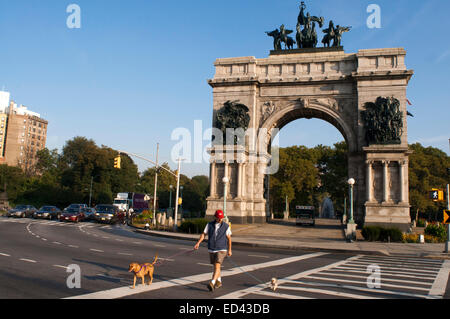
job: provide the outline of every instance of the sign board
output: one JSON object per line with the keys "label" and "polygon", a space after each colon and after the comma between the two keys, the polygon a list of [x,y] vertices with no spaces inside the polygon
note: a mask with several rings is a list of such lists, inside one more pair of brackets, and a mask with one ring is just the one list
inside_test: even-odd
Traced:
{"label": "sign board", "polygon": [[296,206],[296,209],[299,210],[313,210],[316,208],[313,206]]}
{"label": "sign board", "polygon": [[443,215],[444,213],[443,223],[446,224],[450,224],[450,210],[444,210]]}

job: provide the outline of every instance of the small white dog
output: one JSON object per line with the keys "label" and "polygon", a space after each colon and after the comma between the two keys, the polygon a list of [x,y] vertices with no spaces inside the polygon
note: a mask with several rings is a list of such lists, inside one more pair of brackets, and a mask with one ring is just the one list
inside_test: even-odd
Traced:
{"label": "small white dog", "polygon": [[278,283],[276,278],[272,278],[270,284],[270,289],[274,291],[276,291],[278,287]]}

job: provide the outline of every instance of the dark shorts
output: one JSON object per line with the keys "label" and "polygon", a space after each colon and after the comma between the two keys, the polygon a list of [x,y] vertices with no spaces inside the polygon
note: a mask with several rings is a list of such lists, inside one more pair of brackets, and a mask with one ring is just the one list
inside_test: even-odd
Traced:
{"label": "dark shorts", "polygon": [[225,251],[220,251],[216,253],[210,253],[210,263],[214,265],[214,264],[218,263],[222,265],[223,262],[227,254],[227,252]]}

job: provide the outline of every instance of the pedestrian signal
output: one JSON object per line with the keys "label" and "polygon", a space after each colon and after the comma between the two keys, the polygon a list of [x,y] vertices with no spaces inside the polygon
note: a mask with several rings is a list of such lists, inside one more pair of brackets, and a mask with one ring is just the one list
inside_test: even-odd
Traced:
{"label": "pedestrian signal", "polygon": [[121,169],[121,158],[122,157],[118,156],[114,159],[114,168],[119,169]]}
{"label": "pedestrian signal", "polygon": [[442,190],[436,189],[432,189],[432,191],[430,193],[430,199],[431,199],[436,202],[443,201],[444,201],[444,191]]}

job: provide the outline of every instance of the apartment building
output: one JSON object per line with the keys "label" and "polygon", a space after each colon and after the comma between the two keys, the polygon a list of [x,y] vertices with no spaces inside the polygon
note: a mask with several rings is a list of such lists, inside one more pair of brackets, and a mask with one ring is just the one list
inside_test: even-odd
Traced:
{"label": "apartment building", "polygon": [[[48,121],[41,118],[40,114],[31,111],[26,107],[22,105],[18,106],[14,101],[9,101],[9,92],[0,92],[0,164],[5,164],[13,166],[29,167],[35,160],[37,152],[45,147],[46,143]],[[4,104],[9,103],[6,108]]]}

